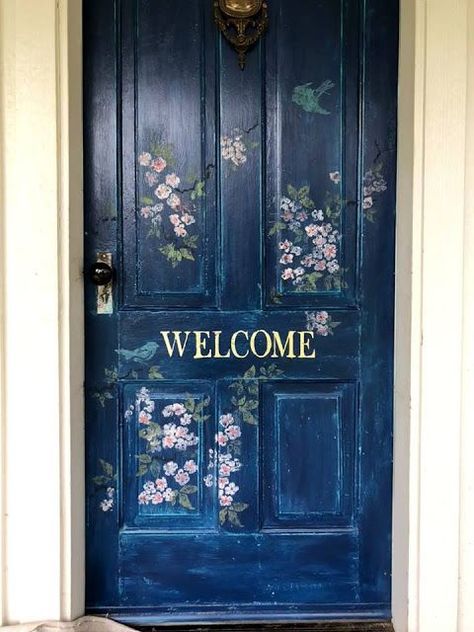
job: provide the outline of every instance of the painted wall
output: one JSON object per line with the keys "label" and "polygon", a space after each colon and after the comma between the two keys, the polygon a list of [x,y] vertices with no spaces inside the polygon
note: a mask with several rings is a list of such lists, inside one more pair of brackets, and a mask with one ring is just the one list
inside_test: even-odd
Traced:
{"label": "painted wall", "polygon": [[[0,0],[0,173],[1,201],[0,230],[2,328],[0,334],[0,441],[1,475],[0,616],[5,624],[45,619],[70,619],[82,614],[83,590],[82,386],[81,217],[81,0]],[[474,121],[474,0],[402,0],[398,239],[397,254],[397,371],[395,439],[394,611],[397,632],[473,632],[474,626],[474,519],[474,395],[472,385],[474,362]]]}

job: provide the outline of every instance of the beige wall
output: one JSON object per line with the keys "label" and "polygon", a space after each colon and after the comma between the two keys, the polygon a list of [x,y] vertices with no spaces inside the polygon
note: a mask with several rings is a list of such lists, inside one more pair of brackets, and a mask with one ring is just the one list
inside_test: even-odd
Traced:
{"label": "beige wall", "polygon": [[[5,624],[43,619],[70,619],[83,613],[83,469],[81,242],[81,0],[0,0],[0,181],[1,190],[0,241],[1,253],[0,304],[2,312],[0,379],[0,465],[1,469],[0,616]],[[394,533],[394,615],[397,632],[474,632],[474,390],[472,386],[474,350],[474,39],[474,0],[403,0],[400,81],[400,137],[398,215]]]}

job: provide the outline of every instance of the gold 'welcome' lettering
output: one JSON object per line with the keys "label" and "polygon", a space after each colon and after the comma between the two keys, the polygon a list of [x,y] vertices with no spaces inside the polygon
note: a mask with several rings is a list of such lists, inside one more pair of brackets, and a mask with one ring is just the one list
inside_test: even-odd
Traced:
{"label": "gold 'welcome' lettering", "polygon": [[[313,331],[299,331],[291,330],[283,335],[277,331],[268,332],[262,328],[252,332],[240,330],[234,332],[227,338],[222,330],[210,331],[203,330],[185,331],[160,331],[169,357],[177,356],[181,358],[185,355],[187,348],[191,348],[195,360],[211,359],[227,359],[231,358],[244,359],[251,355],[260,359],[270,357],[274,359],[280,358],[297,359],[316,359],[316,352],[314,348],[315,335]],[[194,345],[189,341],[194,339]]]}

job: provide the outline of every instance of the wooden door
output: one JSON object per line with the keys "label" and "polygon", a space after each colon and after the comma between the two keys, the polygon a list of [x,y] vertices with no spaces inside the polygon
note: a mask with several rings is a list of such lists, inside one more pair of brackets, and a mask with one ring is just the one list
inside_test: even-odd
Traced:
{"label": "wooden door", "polygon": [[[85,0],[85,186],[87,345],[87,610],[137,624],[165,622],[390,618],[393,311],[397,53],[397,0],[268,0],[270,26],[262,41],[248,54],[245,70],[239,69],[236,54],[214,26],[211,0]],[[99,261],[114,267],[114,282],[97,288],[88,272]]]}

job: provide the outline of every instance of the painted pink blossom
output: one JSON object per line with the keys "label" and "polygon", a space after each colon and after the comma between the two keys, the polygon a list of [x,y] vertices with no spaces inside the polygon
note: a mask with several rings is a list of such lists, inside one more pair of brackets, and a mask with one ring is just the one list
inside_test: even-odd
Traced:
{"label": "painted pink blossom", "polygon": [[363,209],[367,210],[373,207],[373,200],[372,196],[367,196],[369,197],[365,197],[363,201]]}
{"label": "painted pink blossom", "polygon": [[188,483],[190,479],[190,478],[189,474],[182,469],[179,469],[174,478],[177,483],[182,486]]}
{"label": "painted pink blossom", "polygon": [[293,279],[294,277],[294,273],[293,269],[289,268],[288,268],[283,271],[281,276],[283,280]]}
{"label": "painted pink blossom", "polygon": [[225,432],[231,441],[238,439],[241,435],[241,431],[238,425],[233,425],[226,428]]}
{"label": "painted pink blossom", "polygon": [[221,415],[219,419],[219,423],[224,427],[228,426],[234,422],[234,418],[232,414],[228,413],[228,414]]}
{"label": "painted pink blossom", "polygon": [[157,183],[159,179],[157,174],[153,172],[146,172],[145,175],[145,179],[148,185],[148,186],[152,187],[153,186]]}
{"label": "painted pink blossom", "polygon": [[150,165],[152,158],[151,154],[147,152],[143,152],[139,157],[138,160],[140,165],[145,167]]}
{"label": "painted pink blossom", "polygon": [[232,471],[232,469],[230,465],[226,463],[222,463],[219,467],[219,474],[222,476],[228,476]]}
{"label": "painted pink blossom", "polygon": [[178,208],[180,206],[181,202],[179,196],[174,193],[173,193],[168,197],[167,202],[167,204],[174,210]]}
{"label": "painted pink blossom", "polygon": [[332,244],[326,244],[323,248],[323,252],[326,259],[331,259],[335,258],[337,254],[337,250],[336,245]]}
{"label": "painted pink blossom", "polygon": [[316,327],[316,333],[319,335],[323,336],[327,336],[329,333],[329,327],[326,325],[319,325],[319,323]]}
{"label": "painted pink blossom", "polygon": [[219,489],[223,490],[229,483],[229,478],[225,477],[219,477],[218,481],[218,485]]}
{"label": "painted pink blossom", "polygon": [[188,226],[196,222],[195,217],[188,213],[185,213],[181,218],[181,220],[184,224]]}
{"label": "painted pink blossom", "polygon": [[168,461],[170,462],[165,463],[163,467],[163,470],[166,476],[170,476],[174,475],[174,474],[178,468],[178,464],[172,461]]}
{"label": "painted pink blossom", "polygon": [[221,506],[226,507],[232,505],[233,499],[231,496],[224,496],[224,495],[220,497],[219,501]]}
{"label": "painted pink blossom", "polygon": [[187,430],[185,426],[180,426],[176,429],[175,436],[178,438],[186,438],[188,435]]}
{"label": "painted pink blossom", "polygon": [[292,242],[286,240],[284,241],[279,243],[279,246],[280,250],[285,250],[283,251],[288,252],[292,246]]}
{"label": "painted pink blossom", "polygon": [[181,225],[175,226],[174,231],[177,236],[182,237],[183,237],[187,235],[187,231],[182,224],[179,224]]}
{"label": "painted pink blossom", "polygon": [[171,173],[166,176],[165,180],[166,184],[172,187],[173,188],[177,188],[179,185],[181,180],[180,179],[176,174],[177,173]]}
{"label": "painted pink blossom", "polygon": [[307,234],[309,237],[313,237],[317,234],[318,230],[318,227],[314,224],[310,224],[304,228]]}
{"label": "painted pink blossom", "polygon": [[293,262],[294,255],[285,253],[282,256],[280,259],[280,263],[284,264],[288,264]]}
{"label": "painted pink blossom", "polygon": [[180,225],[180,218],[178,214],[173,214],[169,216],[169,221],[170,221],[172,225],[176,226]]}
{"label": "painted pink blossom", "polygon": [[161,492],[165,490],[167,487],[167,482],[166,478],[163,477],[161,478],[156,479],[155,484],[156,489]]}
{"label": "painted pink blossom", "polygon": [[192,421],[193,418],[191,414],[187,413],[186,413],[181,417],[180,422],[183,425],[189,425]]}
{"label": "painted pink blossom", "polygon": [[155,191],[155,195],[160,199],[167,199],[170,195],[172,191],[172,189],[167,185],[162,183],[157,187]]}
{"label": "painted pink blossom", "polygon": [[203,480],[206,487],[212,487],[214,484],[214,478],[212,474],[209,474],[205,476]]}
{"label": "painted pink blossom", "polygon": [[143,411],[140,411],[138,419],[139,423],[145,425],[149,425],[151,421],[151,415],[146,412],[147,411],[141,410]]}
{"label": "painted pink blossom", "polygon": [[165,436],[162,440],[162,444],[164,448],[173,448],[176,442],[176,439],[172,436]]}
{"label": "painted pink blossom", "polygon": [[176,495],[176,491],[172,490],[171,488],[167,488],[163,493],[163,497],[166,502],[171,502],[175,499]]}
{"label": "painted pink blossom", "polygon": [[163,501],[163,497],[162,493],[158,492],[155,494],[154,494],[151,500],[152,504],[156,505],[157,504],[161,504]]}
{"label": "painted pink blossom", "polygon": [[190,474],[192,474],[196,473],[198,468],[196,462],[193,460],[189,460],[187,461],[186,461],[183,467],[185,471],[186,471]]}
{"label": "painted pink blossom", "polygon": [[240,488],[235,483],[231,482],[226,486],[224,490],[225,494],[229,496],[233,496],[238,492]]}
{"label": "painted pink blossom", "polygon": [[179,403],[175,403],[171,406],[175,415],[178,416],[184,415],[186,413],[186,409],[185,406]]}
{"label": "painted pink blossom", "polygon": [[223,447],[227,444],[228,440],[228,438],[223,432],[219,432],[217,435],[216,439],[219,446]]}
{"label": "painted pink blossom", "polygon": [[162,157],[158,157],[151,162],[151,165],[152,169],[158,173],[160,173],[165,169],[167,165],[166,160]]}

